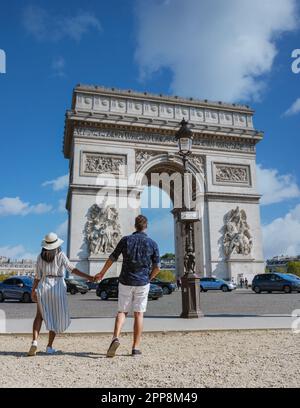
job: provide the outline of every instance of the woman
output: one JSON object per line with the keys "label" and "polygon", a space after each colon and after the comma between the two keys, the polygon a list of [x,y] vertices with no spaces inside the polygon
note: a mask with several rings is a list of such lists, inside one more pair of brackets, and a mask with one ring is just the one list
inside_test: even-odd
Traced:
{"label": "woman", "polygon": [[54,354],[56,350],[52,348],[53,342],[57,333],[64,332],[70,324],[70,320],[65,281],[64,280],[64,273],[65,269],[70,273],[75,274],[88,280],[94,281],[94,277],[81,272],[72,265],[60,247],[63,242],[55,233],[48,233],[42,242],[42,250],[37,259],[36,271],[35,278],[32,290],[32,300],[37,302],[37,311],[33,326],[33,337],[32,344],[27,356],[35,356],[37,351],[37,342],[43,319],[49,334],[49,339],[46,351],[47,354]]}

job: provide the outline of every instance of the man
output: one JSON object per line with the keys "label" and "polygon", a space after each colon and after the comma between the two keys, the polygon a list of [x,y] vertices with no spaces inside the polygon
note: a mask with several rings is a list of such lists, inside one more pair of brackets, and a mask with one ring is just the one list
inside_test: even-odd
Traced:
{"label": "man", "polygon": [[125,236],[121,239],[100,272],[95,277],[96,280],[102,280],[105,274],[110,267],[118,258],[121,253],[123,257],[121,273],[119,277],[118,300],[118,312],[116,317],[113,338],[111,343],[107,352],[107,357],[114,357],[117,350],[120,344],[119,338],[126,316],[132,307],[134,314],[134,330],[132,350],[132,356],[137,356],[141,354],[139,348],[143,326],[143,315],[146,310],[150,285],[150,281],[159,273],[159,266],[160,262],[158,245],[151,238],[147,236],[146,231],[148,222],[146,216],[140,215],[135,218],[135,227],[136,231],[131,235]]}

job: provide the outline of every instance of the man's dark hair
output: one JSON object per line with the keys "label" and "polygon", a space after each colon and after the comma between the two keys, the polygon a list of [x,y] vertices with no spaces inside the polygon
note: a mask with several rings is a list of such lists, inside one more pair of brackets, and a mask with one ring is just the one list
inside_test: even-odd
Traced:
{"label": "man's dark hair", "polygon": [[138,215],[135,220],[135,227],[138,232],[140,232],[147,228],[148,222],[148,221],[146,217],[142,215]]}

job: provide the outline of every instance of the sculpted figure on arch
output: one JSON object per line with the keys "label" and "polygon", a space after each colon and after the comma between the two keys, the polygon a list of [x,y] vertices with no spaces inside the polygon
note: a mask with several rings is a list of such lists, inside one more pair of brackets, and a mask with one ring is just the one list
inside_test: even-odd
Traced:
{"label": "sculpted figure on arch", "polygon": [[247,222],[247,218],[246,214],[244,210],[240,210],[238,206],[232,210],[225,216],[224,236],[223,238],[224,252],[227,257],[234,253],[246,255],[249,255],[253,246],[252,237],[250,233],[250,228]]}

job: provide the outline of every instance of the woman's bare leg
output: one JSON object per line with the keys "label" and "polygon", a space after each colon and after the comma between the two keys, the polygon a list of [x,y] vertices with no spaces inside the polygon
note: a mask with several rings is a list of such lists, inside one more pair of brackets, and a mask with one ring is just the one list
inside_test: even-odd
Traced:
{"label": "woman's bare leg", "polygon": [[37,341],[40,331],[43,320],[43,319],[38,303],[37,305],[37,309],[35,318],[33,324],[33,333],[32,337],[33,339],[32,344],[28,353],[27,352],[27,356],[35,356],[37,351]]}
{"label": "woman's bare leg", "polygon": [[41,328],[43,320],[43,319],[38,303],[37,305],[37,310],[35,318],[33,324],[33,341],[37,341]]}
{"label": "woman's bare leg", "polygon": [[49,331],[49,338],[47,347],[51,347],[52,349],[53,342],[56,336],[56,333],[53,331]]}

